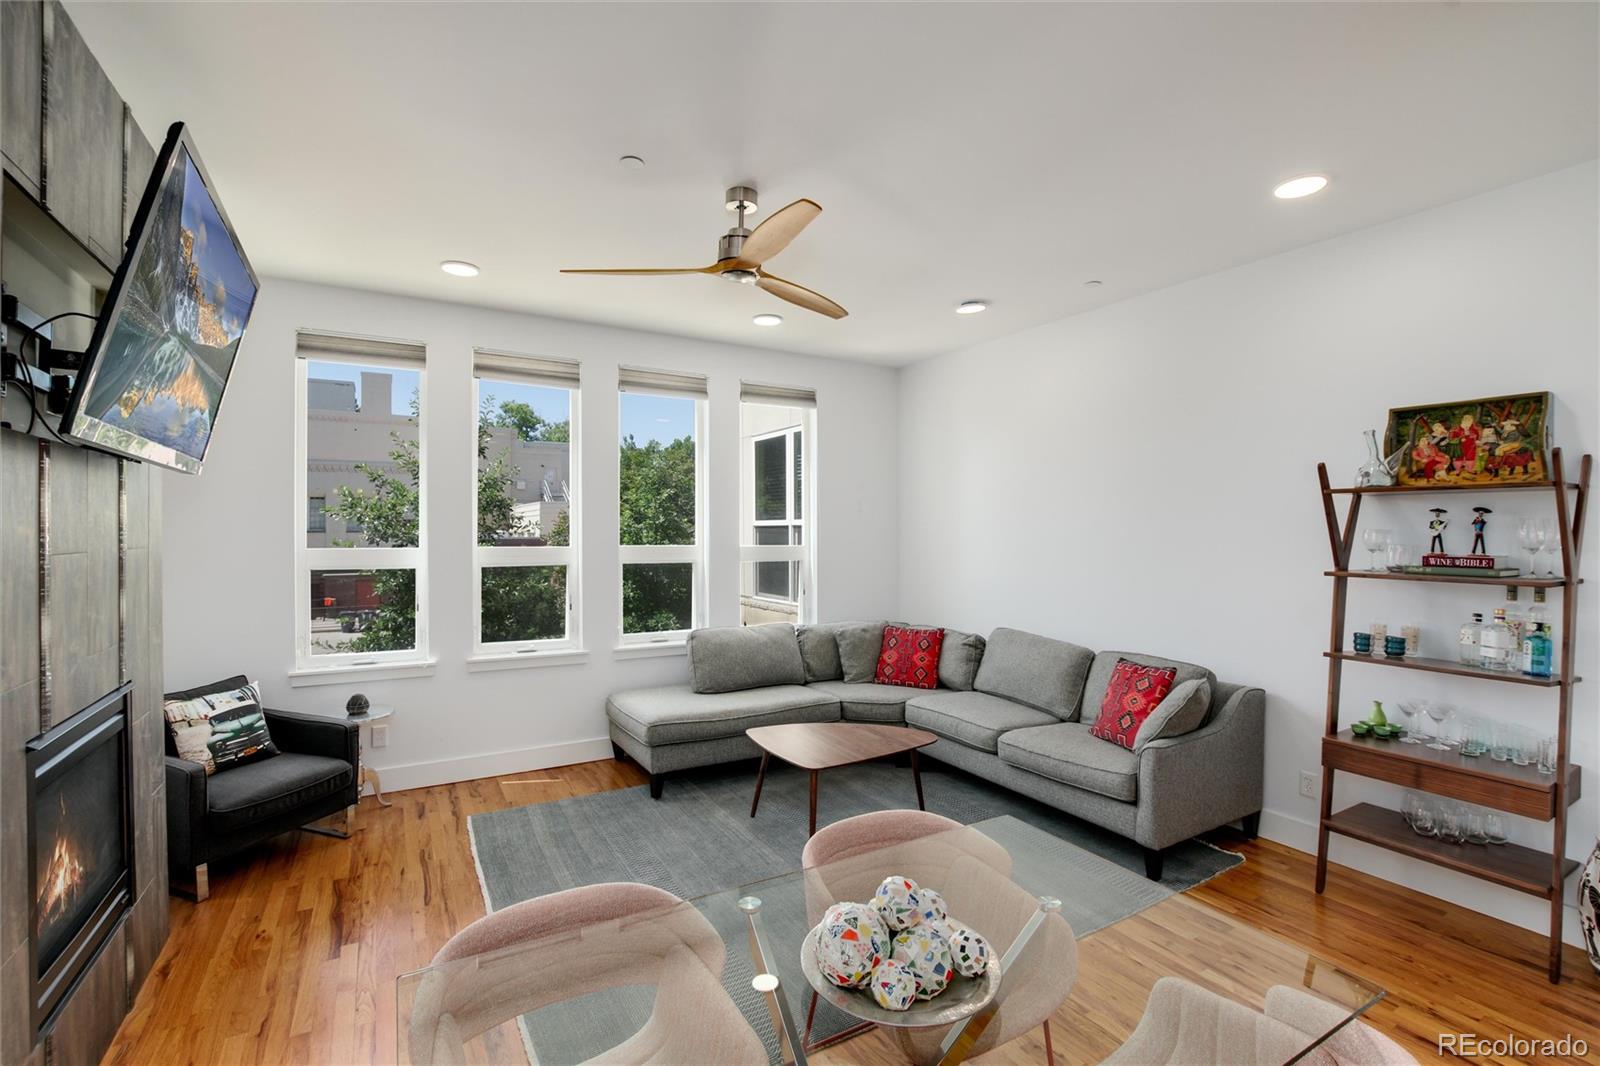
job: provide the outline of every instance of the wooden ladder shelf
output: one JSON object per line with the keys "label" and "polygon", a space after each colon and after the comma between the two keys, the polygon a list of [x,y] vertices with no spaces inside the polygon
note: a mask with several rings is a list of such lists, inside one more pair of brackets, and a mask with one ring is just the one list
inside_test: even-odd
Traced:
{"label": "wooden ladder shelf", "polygon": [[[1582,769],[1570,761],[1573,686],[1582,680],[1574,672],[1578,579],[1592,456],[1582,456],[1576,481],[1566,482],[1561,449],[1550,451],[1552,480],[1532,483],[1472,485],[1473,491],[1542,490],[1553,495],[1561,537],[1562,577],[1485,577],[1351,570],[1350,563],[1361,503],[1365,495],[1446,491],[1432,486],[1331,487],[1325,463],[1317,466],[1334,566],[1324,574],[1333,579],[1325,734],[1322,746],[1322,781],[1315,891],[1322,893],[1326,885],[1330,834],[1334,833],[1550,900],[1549,981],[1560,981],[1562,957],[1563,884],[1578,864],[1566,858],[1567,812],[1581,794]],[[1421,658],[1386,659],[1376,647],[1372,655],[1357,655],[1344,649],[1348,584],[1354,578],[1562,590],[1559,672],[1548,679],[1496,672],[1451,661]],[[1456,752],[1357,737],[1339,728],[1342,669],[1347,661],[1554,689],[1558,693],[1557,772],[1542,776],[1534,768],[1465,757]],[[1414,834],[1401,813],[1363,802],[1337,812],[1332,809],[1335,771],[1349,773],[1553,823],[1552,843],[1548,852],[1513,844],[1484,846],[1451,844]],[[1334,501],[1342,495],[1351,498],[1343,523],[1338,520]],[[1449,486],[1447,491],[1462,491],[1470,486]]]}

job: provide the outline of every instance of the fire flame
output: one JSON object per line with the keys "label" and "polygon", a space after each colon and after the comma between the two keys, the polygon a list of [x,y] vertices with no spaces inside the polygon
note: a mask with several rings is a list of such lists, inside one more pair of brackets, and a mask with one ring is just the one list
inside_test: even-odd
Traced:
{"label": "fire flame", "polygon": [[[50,858],[41,873],[38,899],[41,923],[53,922],[64,916],[71,909],[84,886],[85,868],[64,832],[56,837]],[[65,796],[61,800],[62,825],[66,820]]]}

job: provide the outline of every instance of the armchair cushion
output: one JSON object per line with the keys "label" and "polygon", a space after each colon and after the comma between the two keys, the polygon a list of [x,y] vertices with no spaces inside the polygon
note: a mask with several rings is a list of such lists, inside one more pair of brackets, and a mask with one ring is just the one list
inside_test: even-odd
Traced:
{"label": "armchair cushion", "polygon": [[207,775],[278,754],[262,709],[259,685],[242,675],[193,689],[165,694],[163,708],[171,748],[179,757],[201,765]]}
{"label": "armchair cushion", "polygon": [[215,776],[207,782],[207,826],[215,832],[227,833],[290,811],[333,794],[351,785],[354,779],[354,766],[346,760],[314,755],[284,753],[275,758],[257,761]]}

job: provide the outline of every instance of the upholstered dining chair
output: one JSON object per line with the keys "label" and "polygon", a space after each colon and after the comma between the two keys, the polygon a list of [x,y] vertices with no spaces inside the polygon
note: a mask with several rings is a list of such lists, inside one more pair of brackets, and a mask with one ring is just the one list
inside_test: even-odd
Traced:
{"label": "upholstered dining chair", "polygon": [[[834,901],[868,899],[886,875],[900,874],[939,891],[954,917],[983,935],[998,953],[1003,953],[1038,909],[1038,899],[1009,880],[1012,858],[1001,845],[975,829],[935,814],[912,810],[892,810],[856,816],[824,827],[809,840],[803,852],[808,912],[814,924]],[[1069,995],[1077,974],[1077,946],[1071,927],[1059,913],[1049,914],[1019,958],[1003,976],[1000,1009],[966,1052],[969,1059],[1008,1042],[1038,1026],[1043,1026],[1047,1058],[1054,1061],[1048,1020]],[[900,1049],[914,1063],[934,1062],[940,1058],[939,1044],[948,1030],[895,1030]],[[813,994],[807,1018],[807,1043],[818,999]],[[859,1031],[853,1027],[821,1043],[831,1043]]]}
{"label": "upholstered dining chair", "polygon": [[653,984],[656,992],[652,1013],[638,1033],[589,1060],[622,1066],[695,1063],[766,1064],[765,1046],[720,983],[725,949],[721,938],[699,910],[663,889],[636,883],[607,883],[572,889],[510,905],[468,925],[440,948],[417,990],[411,1011],[408,1046],[414,1066],[451,1066],[468,1061],[465,1045],[477,1036],[532,1010],[608,988]]}

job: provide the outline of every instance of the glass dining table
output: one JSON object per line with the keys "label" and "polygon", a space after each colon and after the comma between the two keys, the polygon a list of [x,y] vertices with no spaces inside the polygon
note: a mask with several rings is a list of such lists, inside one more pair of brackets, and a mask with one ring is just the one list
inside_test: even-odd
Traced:
{"label": "glass dining table", "polygon": [[[603,902],[567,908],[565,921],[520,915],[516,928],[397,979],[398,1059],[413,1066],[452,1062],[558,1065],[583,1062],[958,1063],[1010,1042],[1030,1062],[1147,1061],[1180,1027],[1176,1015],[1192,1009],[1254,1031],[1258,1062],[1292,1063],[1327,1041],[1384,995],[1382,989],[1303,950],[1008,815],[885,847],[864,847],[827,863],[683,901],[658,893],[660,902],[608,914]],[[951,975],[946,990],[904,1012],[882,1010],[865,991],[838,988],[818,975],[816,927],[833,901],[864,901],[890,875],[939,891],[951,920],[979,933],[992,950],[977,976]]]}

